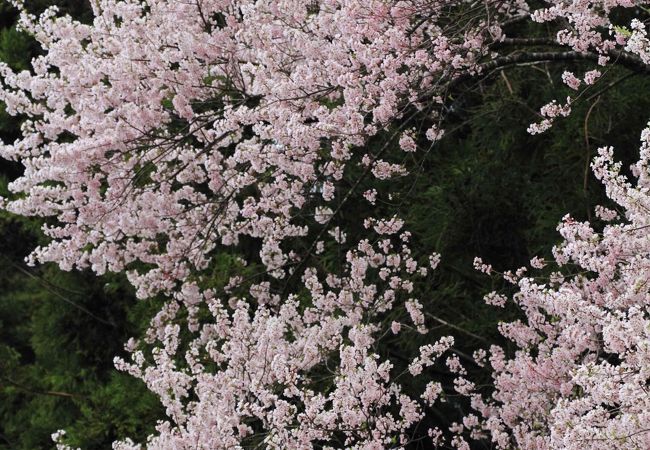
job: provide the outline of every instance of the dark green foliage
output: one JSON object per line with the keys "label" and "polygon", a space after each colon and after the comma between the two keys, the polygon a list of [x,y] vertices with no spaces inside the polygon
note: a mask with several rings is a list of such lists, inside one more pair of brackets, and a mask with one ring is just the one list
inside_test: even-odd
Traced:
{"label": "dark green foliage", "polygon": [[[112,364],[113,356],[123,354],[122,344],[131,336],[139,333],[150,315],[146,303],[136,302],[126,281],[117,276],[97,278],[88,273],[65,273],[51,266],[35,269],[24,266],[19,247],[2,253],[0,279],[3,289],[0,295],[0,413],[0,433],[3,437],[0,448],[23,449],[49,448],[51,444],[50,434],[60,428],[67,429],[71,443],[86,448],[105,448],[115,439],[127,436],[146,436],[162,411],[155,396],[149,393],[141,382],[116,371]],[[7,241],[35,245],[34,223],[20,221],[5,214],[0,217],[3,250],[7,248]]]}

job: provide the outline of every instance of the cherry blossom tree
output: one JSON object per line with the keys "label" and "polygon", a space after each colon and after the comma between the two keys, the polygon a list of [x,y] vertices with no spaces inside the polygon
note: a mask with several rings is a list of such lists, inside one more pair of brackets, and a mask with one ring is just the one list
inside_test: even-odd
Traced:
{"label": "cherry blossom tree", "polygon": [[[393,197],[395,181],[417,172],[420,162],[444,135],[444,117],[453,107],[453,92],[467,81],[522,63],[584,61],[590,70],[563,73],[562,80],[576,94],[540,107],[540,122],[530,125],[530,133],[543,133],[570,110],[613,64],[646,74],[650,57],[642,4],[628,1],[553,1],[542,7],[522,1],[198,0],[194,2],[101,0],[93,2],[94,22],[79,23],[51,8],[38,18],[27,13],[20,2],[22,28],[35,36],[45,52],[32,62],[32,70],[17,73],[1,64],[0,98],[10,113],[24,117],[21,140],[1,146],[1,156],[22,162],[25,174],[10,185],[14,195],[3,203],[13,213],[48,218],[44,230],[50,242],[32,253],[31,262],[55,262],[62,267],[127,273],[140,298],[165,299],[146,334],[126,343],[132,359],[116,359],[116,366],[143,380],[160,398],[169,416],[145,445],[151,448],[400,448],[412,442],[425,405],[444,400],[440,380],[428,380],[423,393],[404,392],[402,379],[422,376],[423,369],[439,363],[455,376],[454,391],[468,398],[475,411],[449,430],[426,430],[428,444],[469,448],[468,440],[492,439],[499,448],[577,448],[585,445],[627,448],[648,446],[646,386],[647,321],[645,283],[648,130],[644,131],[635,187],[620,177],[610,149],[602,149],[593,169],[623,211],[621,220],[596,233],[589,224],[565,220],[559,229],[566,241],[556,249],[557,264],[573,263],[585,273],[541,282],[520,271],[506,275],[520,290],[511,300],[521,308],[523,321],[501,325],[501,331],[520,348],[514,356],[490,349],[495,394],[487,400],[476,388],[454,351],[452,336],[434,338],[409,359],[408,371],[396,374],[394,361],[379,354],[376,343],[388,334],[409,333],[427,335],[427,318],[413,286],[424,285],[441,258],[430,250],[421,258],[397,207],[394,211],[376,205]],[[358,229],[340,227],[340,213],[365,203]],[[487,301],[500,306],[509,300],[495,293]],[[123,441],[113,448],[141,448],[141,444]],[[600,209],[602,218],[615,219],[613,211]],[[473,362],[480,364],[485,355],[478,351]]]}
{"label": "cherry blossom tree", "polygon": [[[554,250],[556,267],[569,267],[569,272],[554,271],[548,276],[527,275],[526,268],[502,275],[517,287],[517,293],[510,298],[494,292],[485,297],[486,302],[501,307],[512,301],[525,313],[525,320],[501,324],[501,332],[518,346],[515,355],[508,358],[501,347],[491,347],[489,362],[494,372],[495,392],[487,402],[473,389],[467,393],[485,420],[467,424],[477,432],[488,431],[498,448],[585,448],[611,449],[646,448],[650,442],[647,424],[649,409],[646,399],[648,376],[647,352],[649,323],[647,282],[648,168],[649,129],[642,133],[641,160],[632,168],[638,179],[632,184],[621,172],[621,165],[613,162],[612,148],[602,148],[592,166],[595,174],[604,183],[609,197],[615,201],[620,212],[600,206],[595,213],[607,224],[599,234],[589,223],[576,221],[567,215],[558,228],[564,239]],[[477,259],[477,270],[493,274],[492,267]],[[547,263],[537,257],[531,263],[533,270],[544,268]]]}

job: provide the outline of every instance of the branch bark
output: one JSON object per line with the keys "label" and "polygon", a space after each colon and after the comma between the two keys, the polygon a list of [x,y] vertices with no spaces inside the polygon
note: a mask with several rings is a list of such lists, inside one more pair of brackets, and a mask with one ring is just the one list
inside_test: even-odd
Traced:
{"label": "branch bark", "polygon": [[[586,60],[597,61],[600,56],[598,53],[590,52],[564,51],[566,52],[539,52],[525,53],[497,58],[497,60],[505,58],[504,62],[508,65],[507,58],[513,58],[523,60],[520,62],[526,62],[537,61],[537,58],[542,58],[538,61],[556,61],[579,60]],[[501,41],[496,42],[491,46],[494,49],[509,47],[527,47],[540,46],[560,48],[567,48],[553,39],[545,38],[507,38]],[[650,67],[639,58],[631,53],[618,50],[611,50],[607,54],[615,63],[639,73],[650,73]],[[561,56],[553,56],[554,53]],[[485,64],[493,63],[491,61]]]}

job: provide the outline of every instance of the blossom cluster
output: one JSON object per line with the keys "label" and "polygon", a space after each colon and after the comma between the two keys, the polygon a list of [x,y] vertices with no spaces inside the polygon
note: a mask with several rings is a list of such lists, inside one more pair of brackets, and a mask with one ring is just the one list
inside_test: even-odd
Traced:
{"label": "blossom cluster", "polygon": [[[650,127],[643,130],[640,159],[632,168],[638,178],[634,184],[621,173],[621,165],[614,162],[612,148],[601,148],[592,166],[594,173],[603,183],[609,196],[624,213],[625,221],[610,222],[598,233],[590,223],[576,221],[567,215],[558,228],[564,241],[554,248],[555,264],[568,269],[566,276],[535,277],[522,275],[510,280],[517,285],[517,292],[510,300],[524,312],[524,320],[501,324],[500,331],[518,347],[516,353],[509,357],[499,346],[491,349],[490,363],[493,370],[495,392],[490,400],[476,399],[475,404],[485,419],[476,427],[488,432],[498,448],[519,448],[552,449],[619,449],[646,448],[650,446],[648,388],[650,361],[650,294],[648,290],[650,247],[647,230],[650,225]],[[491,292],[486,298],[487,303],[502,305],[509,300],[502,295]],[[600,206],[599,215],[606,221],[616,220],[617,214]]]}

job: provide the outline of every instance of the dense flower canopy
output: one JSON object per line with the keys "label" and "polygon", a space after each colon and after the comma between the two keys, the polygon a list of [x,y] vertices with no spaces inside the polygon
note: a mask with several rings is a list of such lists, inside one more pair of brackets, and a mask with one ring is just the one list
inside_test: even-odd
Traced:
{"label": "dense flower canopy", "polygon": [[[425,312],[413,286],[424,285],[441,258],[432,251],[420,259],[399,210],[386,212],[375,204],[392,199],[394,182],[417,170],[418,162],[444,135],[444,115],[452,109],[454,85],[508,65],[539,61],[589,60],[593,64],[584,73],[565,72],[561,80],[576,93],[560,102],[550,98],[528,131],[540,134],[571,112],[571,105],[614,63],[647,73],[650,49],[644,23],[633,16],[644,5],[629,1],[552,1],[541,8],[523,1],[200,0],[193,2],[155,0],[93,1],[94,22],[79,23],[51,8],[38,18],[23,11],[20,25],[35,36],[45,51],[33,61],[31,71],[16,72],[1,64],[0,98],[10,113],[24,117],[21,140],[1,146],[1,156],[22,162],[25,174],[10,185],[14,195],[3,204],[17,214],[46,217],[49,244],[33,251],[32,262],[57,262],[63,269],[90,268],[97,273],[126,271],[140,298],[165,298],[146,335],[127,343],[133,360],[116,359],[116,366],[142,379],[161,400],[169,417],[145,445],[149,448],[396,448],[408,445],[428,403],[446,400],[439,381],[432,378],[416,397],[401,386],[406,377],[422,377],[423,369],[440,363],[453,375],[455,392],[468,398],[475,411],[450,430],[429,429],[428,444],[469,448],[468,441],[491,440],[499,448],[584,448],[644,448],[650,446],[650,406],[646,392],[649,375],[648,252],[650,128],[643,131],[635,185],[621,175],[610,148],[602,148],[592,168],[621,212],[599,208],[600,217],[614,222],[601,232],[567,217],[559,227],[564,242],[555,249],[556,265],[577,267],[576,275],[556,273],[549,280],[527,276],[525,268],[505,275],[519,289],[511,300],[494,292],[485,300],[499,307],[511,301],[520,307],[525,320],[501,324],[501,332],[520,349],[512,356],[493,345],[489,353],[495,392],[487,397],[477,388],[454,353],[452,336],[433,339],[411,358],[406,373],[394,373],[394,361],[376,352],[376,342],[389,333],[428,333]],[[339,227],[338,216],[355,202],[369,207],[358,220],[363,233]],[[526,35],[533,22],[549,24],[550,38]],[[215,275],[215,261],[226,258],[232,273]],[[113,445],[121,450],[140,446],[128,440]],[[491,274],[491,266],[477,261],[477,269]],[[540,45],[552,46],[553,52],[529,50]],[[476,353],[474,363],[483,365],[484,353]],[[540,269],[545,263],[537,258],[530,265]]]}

